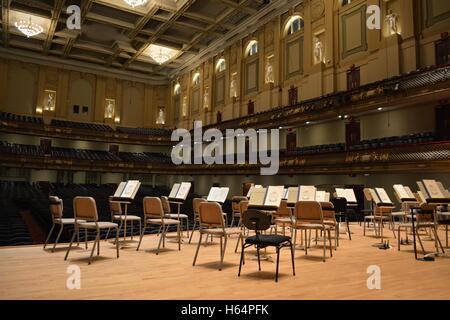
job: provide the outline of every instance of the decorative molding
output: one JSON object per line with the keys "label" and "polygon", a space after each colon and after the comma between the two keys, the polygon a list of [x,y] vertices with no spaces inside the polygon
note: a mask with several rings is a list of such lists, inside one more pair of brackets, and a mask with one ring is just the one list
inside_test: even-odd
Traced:
{"label": "decorative molding", "polygon": [[[425,0],[424,3],[426,15],[425,16],[426,23],[426,27],[430,27],[437,23],[445,20],[450,19],[450,10],[439,15],[435,16],[433,15],[434,3],[437,0]],[[443,1],[446,2],[450,7],[448,0]],[[439,0],[437,1],[441,1],[443,0]]]}
{"label": "decorative molding", "polygon": [[[367,6],[363,5],[358,9],[352,12],[343,15],[341,20],[342,26],[342,33],[341,37],[342,41],[342,59],[345,59],[351,55],[360,52],[364,52],[368,50],[367,38],[366,17]],[[349,30],[347,30],[347,19],[359,14],[361,18],[361,45],[355,48],[349,49],[347,47],[347,31],[352,32]]]}

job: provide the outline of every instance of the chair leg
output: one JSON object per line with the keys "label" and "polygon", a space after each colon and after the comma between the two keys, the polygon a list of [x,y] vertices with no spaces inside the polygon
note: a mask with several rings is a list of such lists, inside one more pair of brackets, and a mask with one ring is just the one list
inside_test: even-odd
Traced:
{"label": "chair leg", "polygon": [[79,246],[80,240],[80,232],[78,227],[76,225],[74,228],[74,231],[77,235],[77,246]]}
{"label": "chair leg", "polygon": [[[156,255],[158,255],[160,250],[161,242],[164,242],[165,240],[164,241],[166,229],[163,224],[162,227],[160,230],[162,230],[162,234],[161,232],[160,237],[158,244]],[[164,245],[163,246],[164,248]]]}
{"label": "chair leg", "polygon": [[88,232],[86,228],[85,229],[85,247],[87,250],[88,246]]}
{"label": "chair leg", "polygon": [[133,224],[133,220],[131,220],[131,240],[133,240],[134,231]]}
{"label": "chair leg", "polygon": [[64,225],[61,222],[60,229],[60,230],[58,234],[52,249],[52,251],[53,253],[59,240],[63,230]]}
{"label": "chair leg", "polygon": [[221,257],[220,269],[218,270],[222,270],[224,257],[226,249],[227,243],[227,236],[226,233],[224,237],[224,241]]}
{"label": "chair leg", "polygon": [[[398,229],[398,234],[397,238],[398,242],[398,251],[400,251],[400,247],[401,243],[400,238],[400,232],[401,228],[399,224]],[[406,228],[406,232],[407,234],[407,230]]]}
{"label": "chair leg", "polygon": [[448,248],[449,247],[448,240],[448,225],[446,225],[446,247]]}
{"label": "chair leg", "polygon": [[293,229],[293,253],[295,257],[296,243],[297,231],[296,227],[294,231]]}
{"label": "chair leg", "polygon": [[76,234],[77,233],[74,233],[71,239],[71,241],[69,245],[69,247],[66,253],[64,260],[67,260],[68,256],[72,246],[72,244],[75,238]]}
{"label": "chair leg", "polygon": [[234,227],[233,226],[235,219],[234,213],[232,214],[232,218],[231,222],[230,227]]}
{"label": "chair leg", "polygon": [[307,229],[305,229],[304,232],[304,239],[305,255],[309,254],[308,253],[308,244]]}
{"label": "chair leg", "polygon": [[244,249],[245,249],[244,245],[242,245],[241,252],[240,263],[239,268],[238,275],[239,277],[241,273],[242,263],[243,265],[244,253]]}
{"label": "chair leg", "polygon": [[[143,228],[141,228],[140,234],[140,238],[136,251],[140,251],[139,250],[145,231],[146,227],[147,227],[145,222]],[[118,228],[116,228],[116,242],[118,242],[118,237],[119,233]]]}
{"label": "chair leg", "polygon": [[188,244],[189,243],[190,245],[193,236],[197,221],[196,220],[195,218],[194,221],[194,225],[192,230],[191,231],[190,237],[189,240]]}
{"label": "chair leg", "polygon": [[261,271],[260,256],[260,249],[258,245],[255,247],[257,247],[257,251],[258,265],[259,271]]}
{"label": "chair leg", "polygon": [[96,237],[94,241],[93,247],[92,248],[90,256],[88,263],[88,265],[90,265],[92,261],[93,254],[95,250],[95,246],[96,247],[99,236],[99,232],[97,231]]}
{"label": "chair leg", "polygon": [[293,247],[292,242],[289,242],[290,246],[291,258],[292,264],[293,274],[295,277],[295,270],[294,255]]}
{"label": "chair leg", "polygon": [[99,257],[100,253],[100,241],[101,239],[100,234],[100,230],[96,231],[98,232],[98,237],[97,250],[97,254]]}
{"label": "chair leg", "polygon": [[419,243],[421,247],[423,254],[425,254],[425,250],[422,242],[420,236],[418,227],[416,230],[416,234],[419,241]]}
{"label": "chair leg", "polygon": [[277,252],[277,257],[276,272],[275,282],[278,282],[278,277],[279,267],[279,263],[280,249],[278,246],[276,250]]}
{"label": "chair leg", "polygon": [[[445,253],[445,251],[440,239],[437,232],[437,227],[435,226],[433,227],[432,227],[435,237],[436,246],[437,252],[439,251],[439,247],[441,248],[442,252]],[[439,246],[438,248],[438,244]]]}
{"label": "chair leg", "polygon": [[[116,227],[116,250],[117,258],[119,258],[119,245],[118,236],[119,232],[118,231],[118,227]],[[140,240],[142,240],[141,238]],[[140,242],[139,243],[140,245]]]}
{"label": "chair leg", "polygon": [[237,253],[238,246],[239,244],[240,239],[241,241],[242,233],[240,233],[237,240],[234,252]]}
{"label": "chair leg", "polygon": [[323,260],[325,263],[326,257],[326,237],[324,233],[323,242]]}
{"label": "chair leg", "polygon": [[200,231],[200,235],[199,240],[198,242],[196,251],[193,262],[193,266],[195,266],[195,265],[199,251],[199,247],[200,249],[203,234]]}
{"label": "chair leg", "polygon": [[178,243],[178,249],[180,252],[181,248],[181,238],[180,229],[180,225],[182,223],[179,223],[178,225],[177,223],[177,227]]}
{"label": "chair leg", "polygon": [[[332,258],[333,254],[332,246],[331,237],[331,231],[329,228],[328,232],[328,236],[330,249],[330,255]],[[324,231],[324,235],[325,237],[325,233]]]}
{"label": "chair leg", "polygon": [[50,231],[48,235],[44,244],[43,250],[44,249],[45,249],[50,238],[53,231],[55,227],[55,223],[53,223]]}
{"label": "chair leg", "polygon": [[348,219],[346,219],[347,229],[349,237],[349,240],[352,240],[351,235],[351,233]]}
{"label": "chair leg", "polygon": [[364,224],[363,229],[363,236],[367,235],[366,234],[366,224],[364,221],[363,226]]}
{"label": "chair leg", "polygon": [[110,228],[108,228],[105,238],[105,240],[107,240],[110,232]]}

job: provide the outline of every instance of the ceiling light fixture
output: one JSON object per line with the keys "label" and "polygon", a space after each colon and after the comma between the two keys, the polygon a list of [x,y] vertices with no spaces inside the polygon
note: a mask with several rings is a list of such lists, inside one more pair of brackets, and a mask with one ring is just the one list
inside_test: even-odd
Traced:
{"label": "ceiling light fixture", "polygon": [[176,55],[178,51],[170,48],[152,44],[148,47],[147,52],[147,53],[154,61],[160,65],[161,65],[172,59]]}
{"label": "ceiling light fixture", "polygon": [[31,15],[28,20],[23,19],[16,22],[15,21],[15,25],[18,29],[20,31],[29,38],[39,34],[43,32],[43,27],[40,25],[31,21]]}
{"label": "ceiling light fixture", "polygon": [[135,8],[135,7],[144,5],[147,1],[148,0],[124,0],[125,4],[126,3],[133,8]]}

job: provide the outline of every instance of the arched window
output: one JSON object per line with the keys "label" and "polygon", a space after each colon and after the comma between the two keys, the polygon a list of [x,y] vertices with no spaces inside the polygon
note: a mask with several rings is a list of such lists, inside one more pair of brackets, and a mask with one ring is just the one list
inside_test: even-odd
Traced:
{"label": "arched window", "polygon": [[181,91],[181,85],[178,83],[176,83],[174,87],[174,95],[179,95]]}
{"label": "arched window", "polygon": [[216,72],[218,73],[222,72],[226,70],[226,62],[224,58],[220,58],[217,62],[216,67]]}
{"label": "arched window", "polygon": [[246,56],[252,56],[258,53],[258,42],[256,40],[251,40],[247,46],[246,51]]}
{"label": "arched window", "polygon": [[292,16],[288,21],[286,25],[285,33],[288,35],[290,35],[302,30],[303,30],[304,26],[304,21],[302,17],[298,15],[294,15],[296,16]]}
{"label": "arched window", "polygon": [[194,74],[193,79],[193,86],[196,86],[200,84],[200,72],[199,74],[198,72]]}

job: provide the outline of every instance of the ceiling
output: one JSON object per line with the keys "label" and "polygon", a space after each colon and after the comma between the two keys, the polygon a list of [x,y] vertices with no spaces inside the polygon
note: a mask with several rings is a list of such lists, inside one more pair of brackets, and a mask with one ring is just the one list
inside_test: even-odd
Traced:
{"label": "ceiling", "polygon": [[[256,15],[272,1],[268,0],[148,0],[145,5],[133,8],[121,0],[2,0],[1,32],[0,43],[4,48],[11,50],[19,49],[35,53],[41,56],[53,57],[93,64],[99,66],[151,76],[160,79],[164,79],[208,47],[215,41],[222,38]],[[176,56],[161,66],[147,54],[150,44],[163,46],[177,50]],[[30,15],[33,22],[38,23],[44,28],[44,32],[36,36],[28,38],[16,28],[15,22],[20,19],[29,19]],[[81,31],[67,29],[66,21],[69,16],[66,11],[69,5],[78,5],[81,9]]]}

